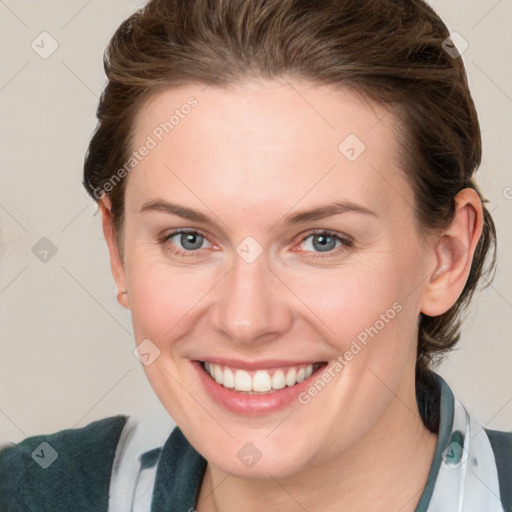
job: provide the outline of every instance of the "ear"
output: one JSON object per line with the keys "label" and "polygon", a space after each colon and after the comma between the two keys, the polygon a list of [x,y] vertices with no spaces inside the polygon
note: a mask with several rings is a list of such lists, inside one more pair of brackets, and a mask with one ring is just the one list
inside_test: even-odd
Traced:
{"label": "ear", "polygon": [[456,302],[461,294],[469,275],[475,250],[483,229],[483,209],[481,201],[476,191],[470,188],[465,188],[459,192],[455,198],[456,208],[453,220],[435,241],[434,256],[436,263],[435,268],[431,273],[425,286],[421,304],[421,312],[429,316],[438,316],[449,310]]}
{"label": "ear", "polygon": [[111,203],[108,196],[104,196],[99,202],[99,206],[101,213],[103,233],[109,250],[111,267],[112,273],[118,290],[117,295],[117,299],[120,304],[127,309],[130,309],[128,294],[121,291],[127,289],[127,285],[126,272],[124,267],[124,263],[120,255],[119,249],[115,234],[114,223],[114,219],[111,210]]}

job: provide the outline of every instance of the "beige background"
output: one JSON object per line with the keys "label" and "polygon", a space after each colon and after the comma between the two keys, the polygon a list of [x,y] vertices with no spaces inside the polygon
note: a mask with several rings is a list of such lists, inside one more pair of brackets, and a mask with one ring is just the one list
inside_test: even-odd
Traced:
{"label": "beige background", "polygon": [[[0,0],[1,73],[0,80],[1,131],[0,242],[0,441],[18,441],[29,435],[86,425],[92,421],[116,414],[154,414],[164,422],[170,420],[149,385],[134,353],[130,314],[118,304],[95,203],[87,196],[81,184],[83,157],[93,128],[98,97],[104,84],[102,53],[114,30],[141,2],[130,0],[47,0]],[[509,330],[512,313],[512,228],[512,178],[510,153],[512,129],[512,0],[436,0],[431,2],[453,32],[458,31],[470,45],[463,55],[481,121],[484,143],[484,161],[478,177],[497,224],[499,243],[499,265],[495,283],[478,296],[466,322],[460,347],[439,370],[456,394],[484,426],[512,431],[512,337]],[[31,251],[42,237],[50,239],[58,252],[44,264]],[[45,37],[45,50],[52,49],[49,36],[39,36],[45,30],[58,44],[57,50],[44,60],[30,45]]]}

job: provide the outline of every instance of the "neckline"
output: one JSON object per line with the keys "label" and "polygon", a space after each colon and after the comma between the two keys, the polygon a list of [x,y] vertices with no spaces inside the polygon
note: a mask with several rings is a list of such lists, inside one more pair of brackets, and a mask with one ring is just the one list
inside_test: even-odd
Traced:
{"label": "neckline", "polygon": [[[426,484],[417,506],[414,512],[428,512],[428,508],[432,497],[437,480],[442,460],[442,453],[449,443],[454,419],[454,396],[450,388],[444,379],[436,373],[431,371],[430,373],[433,378],[436,387],[440,395],[438,409],[439,422],[437,436],[438,434],[434,455]],[[421,400],[427,400],[428,396],[418,396],[418,403],[420,407],[420,415],[425,409],[421,407]]]}

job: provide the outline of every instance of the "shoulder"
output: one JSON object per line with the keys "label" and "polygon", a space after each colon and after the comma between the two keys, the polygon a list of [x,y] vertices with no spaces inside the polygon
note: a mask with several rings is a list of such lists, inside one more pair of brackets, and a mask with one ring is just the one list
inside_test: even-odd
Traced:
{"label": "shoulder", "polygon": [[[510,465],[512,462],[512,431],[501,431],[484,428],[493,449],[493,451],[498,460],[502,460]],[[512,479],[512,473],[511,476]]]}
{"label": "shoulder", "polygon": [[488,429],[484,429],[487,435],[493,451],[498,475],[499,485],[501,498],[506,510],[512,512],[512,431],[500,431]]}
{"label": "shoulder", "polygon": [[0,508],[3,512],[44,511],[94,510],[98,511],[107,510],[110,476],[119,438],[127,420],[127,416],[119,415],[95,421],[82,428],[68,429],[46,435],[31,436],[16,444],[0,446]]}

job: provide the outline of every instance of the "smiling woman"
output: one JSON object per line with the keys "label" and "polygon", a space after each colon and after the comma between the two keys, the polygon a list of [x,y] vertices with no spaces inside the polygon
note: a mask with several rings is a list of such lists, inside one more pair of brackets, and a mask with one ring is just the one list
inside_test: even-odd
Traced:
{"label": "smiling woman", "polygon": [[[84,186],[98,202],[120,304],[131,311],[136,344],[150,385],[177,425],[163,447],[132,459],[126,457],[132,426],[125,416],[110,417],[84,429],[57,433],[46,438],[63,454],[74,453],[73,460],[40,476],[23,457],[35,440],[2,451],[3,510],[71,510],[122,510],[223,512],[235,510],[454,512],[501,512],[512,510],[512,434],[481,428],[433,368],[460,339],[461,316],[482,277],[494,271],[495,226],[473,177],[481,158],[480,128],[462,62],[441,19],[422,1],[175,0],[152,0],[121,24],[107,48],[105,65],[108,81],[98,108],[98,124],[85,159]],[[129,485],[118,482],[120,463],[129,465]],[[56,486],[64,475],[71,494]]]}

